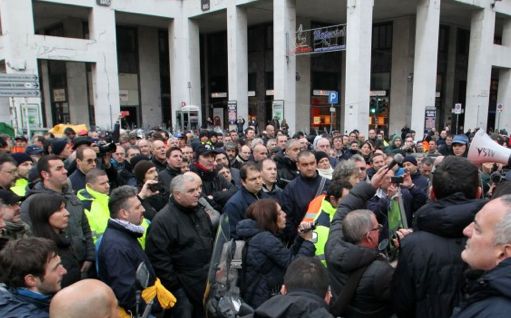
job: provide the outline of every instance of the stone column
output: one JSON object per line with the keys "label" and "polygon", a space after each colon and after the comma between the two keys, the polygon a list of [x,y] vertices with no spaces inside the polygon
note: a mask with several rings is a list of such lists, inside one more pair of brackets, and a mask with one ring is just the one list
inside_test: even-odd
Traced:
{"label": "stone column", "polygon": [[284,116],[289,126],[289,132],[292,133],[296,132],[296,113],[302,111],[301,107],[296,107],[296,57],[291,52],[295,45],[296,19],[296,0],[275,0],[273,3],[273,38],[274,48],[273,52],[274,74],[274,100],[284,100]]}
{"label": "stone column", "polygon": [[162,125],[161,93],[160,80],[160,72],[158,34],[158,30],[154,28],[140,26],[138,29],[138,40],[139,60],[140,70],[139,74],[140,78],[140,83],[139,85],[141,101],[139,110],[142,116],[142,123],[143,127],[152,127]]}
{"label": "stone column", "polygon": [[479,128],[486,130],[487,126],[487,121],[489,101],[489,93],[492,67],[491,62],[491,51],[493,47],[495,20],[495,12],[489,8],[477,11],[472,14],[470,35],[469,56],[467,79],[467,85],[465,115],[464,130]]}
{"label": "stone column", "polygon": [[[296,131],[309,132],[311,124],[310,112],[311,106],[311,56],[307,55],[296,58],[296,71],[298,75],[296,83],[296,110],[300,110],[296,112]],[[310,20],[297,21],[303,25],[304,29],[310,29]],[[337,113],[338,117],[339,113]]]}
{"label": "stone column", "polygon": [[[454,97],[455,92],[458,81],[456,74],[456,68],[457,30],[457,26],[451,25],[449,29],[448,59],[447,62],[447,71],[445,80],[446,84],[445,98],[444,99],[446,104],[442,106],[443,108],[441,112],[437,114],[437,124],[439,121],[443,123],[443,125],[439,127],[439,131],[443,130],[447,123],[448,117],[452,116],[451,110],[454,106],[454,104],[458,102]],[[440,115],[444,117],[440,119]]]}
{"label": "stone column", "polygon": [[[70,118],[72,123],[82,123],[89,126],[89,115],[87,89],[86,67],[84,62],[65,62],[66,64],[67,93],[70,112]],[[77,38],[83,38],[83,28],[82,21],[79,19],[70,18],[63,21],[65,35]]]}
{"label": "stone column", "polygon": [[389,124],[388,137],[395,133],[399,133],[405,124],[410,125],[411,111],[410,107],[412,98],[413,74],[413,57],[414,17],[412,16],[397,17],[393,22],[392,64],[391,81]]}
{"label": "stone column", "polygon": [[[176,111],[180,110],[182,105],[193,105],[201,107],[200,64],[200,54],[199,31],[197,23],[186,17],[180,16],[175,18],[169,27],[169,44],[171,84],[171,98],[172,124],[174,128],[177,128]],[[201,112],[199,112],[199,127],[202,123]]]}
{"label": "stone column", "polygon": [[438,46],[440,11],[440,0],[418,0],[415,35],[414,69],[413,76],[413,89],[411,119],[411,129],[415,130],[418,138],[422,138],[424,131],[425,110],[427,106],[435,106]]}
{"label": "stone column", "polygon": [[116,31],[115,10],[110,7],[94,6],[91,11],[89,22],[90,38],[96,41],[98,54],[97,61],[92,67],[92,76],[96,126],[106,129],[112,129],[119,115],[120,109],[118,71],[116,36]]}
{"label": "stone column", "polygon": [[[248,70],[247,17],[245,8],[237,6],[235,1],[229,1],[227,8],[227,18],[228,72],[228,100],[237,100],[237,117],[241,116],[248,121]],[[228,128],[228,123],[225,123],[225,128]]]}
{"label": "stone column", "polygon": [[346,87],[345,92],[346,96],[345,107],[344,128],[348,133],[354,129],[358,129],[362,135],[367,136],[369,119],[369,100],[371,72],[371,45],[373,13],[374,0],[347,0],[347,7],[346,63]]}

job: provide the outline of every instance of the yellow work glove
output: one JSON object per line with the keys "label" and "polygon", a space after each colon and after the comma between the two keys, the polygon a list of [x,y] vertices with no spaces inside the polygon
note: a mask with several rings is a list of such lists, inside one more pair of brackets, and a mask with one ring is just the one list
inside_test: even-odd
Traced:
{"label": "yellow work glove", "polygon": [[174,295],[163,286],[157,277],[154,285],[146,288],[142,292],[142,297],[146,303],[149,303],[152,299],[157,298],[160,305],[163,309],[169,309],[173,307],[177,301]]}

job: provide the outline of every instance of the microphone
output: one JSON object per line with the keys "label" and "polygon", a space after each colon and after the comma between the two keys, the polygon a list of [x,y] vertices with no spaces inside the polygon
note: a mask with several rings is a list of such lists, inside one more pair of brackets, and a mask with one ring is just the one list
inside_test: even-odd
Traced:
{"label": "microphone", "polygon": [[387,171],[392,170],[395,165],[400,164],[403,162],[404,158],[402,154],[398,153],[393,158],[393,159],[389,165],[387,169]]}

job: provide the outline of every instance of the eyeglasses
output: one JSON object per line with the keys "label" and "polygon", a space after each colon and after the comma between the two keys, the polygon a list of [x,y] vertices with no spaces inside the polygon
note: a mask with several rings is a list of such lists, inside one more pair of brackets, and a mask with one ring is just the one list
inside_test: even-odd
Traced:
{"label": "eyeglasses", "polygon": [[5,171],[1,170],[0,172],[2,172],[6,174],[15,175],[17,171],[17,169],[13,169],[15,170]]}
{"label": "eyeglasses", "polygon": [[383,227],[383,225],[379,224],[378,224],[376,228],[374,228],[367,232],[368,235],[370,232],[376,231],[380,231]]}

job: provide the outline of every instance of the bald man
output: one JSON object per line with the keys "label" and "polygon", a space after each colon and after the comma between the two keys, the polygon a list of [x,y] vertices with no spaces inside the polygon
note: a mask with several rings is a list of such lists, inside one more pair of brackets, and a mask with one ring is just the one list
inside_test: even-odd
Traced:
{"label": "bald man", "polygon": [[117,300],[111,288],[100,280],[90,279],[85,279],[71,285],[58,292],[53,298],[50,305],[50,318],[77,318],[81,317],[96,318],[119,318],[118,313]]}

